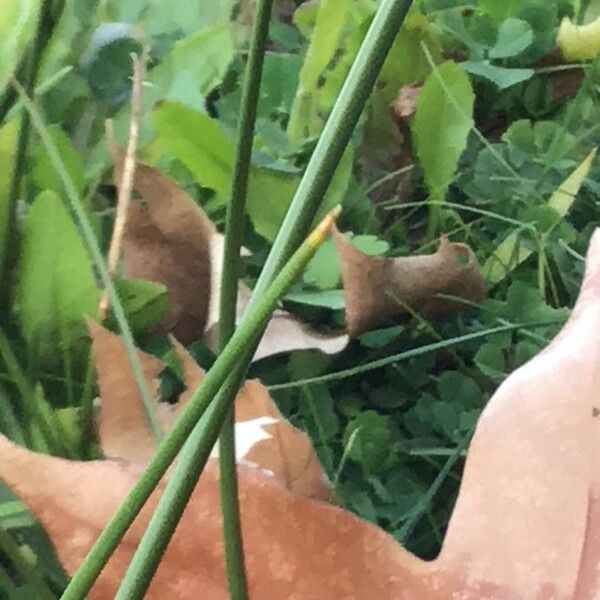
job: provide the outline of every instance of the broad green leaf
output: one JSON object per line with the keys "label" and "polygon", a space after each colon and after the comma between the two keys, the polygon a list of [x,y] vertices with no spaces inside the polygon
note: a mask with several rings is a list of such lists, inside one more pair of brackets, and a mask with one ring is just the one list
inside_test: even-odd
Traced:
{"label": "broad green leaf", "polygon": [[288,134],[291,142],[298,145],[308,136],[316,133],[310,126],[311,115],[314,101],[313,95],[317,89],[320,77],[322,73],[333,58],[346,24],[350,0],[321,0],[319,9],[304,62],[299,77],[299,83],[292,109],[288,126]]}
{"label": "broad green leaf", "polygon": [[391,434],[388,418],[383,416],[372,410],[368,410],[361,413],[347,425],[344,434],[344,444],[347,445],[352,434],[356,431],[353,444],[347,455],[360,464],[366,472],[380,472],[385,469],[389,451],[389,445]]}
{"label": "broad green leaf", "polygon": [[1,0],[0,5],[0,94],[2,93],[19,62],[22,58],[29,42],[35,34],[40,7],[40,0]]}
{"label": "broad green leaf", "polygon": [[214,190],[217,195],[225,199],[230,190],[230,181],[234,157],[234,145],[218,122],[207,115],[177,103],[166,102],[154,111],[154,123],[162,145],[189,168],[198,183],[202,186]]}
{"label": "broad green leaf", "polygon": [[[323,115],[327,114],[345,78],[346,73],[365,33],[357,29],[370,17],[374,9],[373,0],[321,0],[318,5],[318,12],[313,27],[312,22],[314,6],[310,4],[298,10],[295,17],[302,31],[306,33],[311,30],[310,41],[299,77],[299,84],[292,107],[287,131],[290,141],[297,146],[305,139],[319,134],[323,124]],[[334,80],[329,82],[329,76]]]}
{"label": "broad green leaf", "polygon": [[[270,241],[274,240],[280,228],[294,193],[299,183],[299,177],[271,169],[255,168],[252,172],[247,203],[247,211],[257,232]],[[349,145],[335,171],[316,217],[314,221],[319,221],[330,210],[342,202],[351,178],[354,153],[352,145]]]}
{"label": "broad green leaf", "polygon": [[535,71],[529,68],[509,68],[492,65],[489,61],[484,60],[480,61],[466,61],[460,64],[469,73],[483,77],[496,84],[501,89],[505,89],[522,82],[530,79],[534,75]]}
{"label": "broad green leaf", "polygon": [[480,0],[479,5],[481,12],[490,16],[498,24],[502,23],[506,19],[510,17],[515,17],[519,15],[525,3],[525,0]]}
{"label": "broad green leaf", "polygon": [[162,284],[156,282],[140,279],[116,280],[115,285],[125,311],[129,325],[134,332],[144,331],[156,324],[165,316],[169,303],[167,288]]}
{"label": "broad green leaf", "polygon": [[98,304],[100,293],[95,281],[91,263],[75,225],[60,199],[53,191],[47,191],[40,194],[35,200],[25,223],[17,293],[23,334],[28,344],[30,353],[38,360],[46,364],[55,364],[62,360],[59,349],[65,352],[72,348],[85,333],[84,317],[94,315]]}
{"label": "broad green leaf", "polygon": [[[340,284],[341,276],[338,253],[333,240],[329,239],[322,245],[307,266],[303,275],[303,279],[306,284],[323,290],[335,288]],[[389,250],[389,244],[385,241],[371,235],[358,235],[349,237],[352,244],[361,250],[366,254],[372,256],[382,255]]]}
{"label": "broad green leaf", "polygon": [[14,163],[19,125],[18,119],[14,119],[4,125],[0,130],[0,273],[2,273],[6,248],[6,236],[9,218],[8,212],[9,208],[9,194],[13,172]]}
{"label": "broad green leaf", "polygon": [[497,382],[501,381],[506,377],[504,356],[502,347],[492,342],[487,342],[480,347],[474,357],[474,361],[483,374]]}
{"label": "broad green leaf", "polygon": [[520,19],[512,18],[507,18],[500,26],[498,30],[498,35],[496,43],[489,53],[489,57],[494,59],[505,58],[516,56],[531,45],[533,41],[533,31],[531,27],[527,22]]}
{"label": "broad green leaf", "polygon": [[314,306],[326,308],[333,310],[342,310],[345,306],[344,290],[332,289],[319,291],[306,291],[289,293],[284,299],[288,301]]}
{"label": "broad green leaf", "polygon": [[428,18],[415,11],[411,11],[407,17],[397,36],[384,64],[379,78],[371,97],[369,109],[369,120],[365,130],[365,141],[370,151],[386,161],[391,153],[396,151],[397,137],[389,108],[390,104],[396,97],[402,86],[423,81],[432,69],[421,45],[425,44],[435,63],[440,62],[441,48],[440,40]]}
{"label": "broad green leaf", "polygon": [[[487,280],[493,284],[500,282],[515,268],[533,254],[534,248],[522,243],[520,239],[520,232],[512,232],[501,242],[486,262],[484,266],[484,274]],[[561,218],[567,214],[576,198],[582,184],[589,172],[594,162],[596,155],[596,151],[594,148],[582,162],[563,182],[548,200],[548,207],[555,211],[558,218],[543,227],[543,234],[549,234],[559,223]]]}
{"label": "broad green leaf", "polygon": [[474,94],[467,75],[456,63],[449,61],[439,66],[429,75],[417,102],[416,111],[412,126],[417,154],[424,173],[426,184],[433,199],[442,200],[452,180],[460,157],[466,146],[468,135],[473,124],[473,116]]}
{"label": "broad green leaf", "polygon": [[[166,102],[154,112],[154,121],[162,146],[187,166],[199,185],[214,190],[220,200],[224,203],[228,202],[234,159],[234,145],[218,122],[207,115],[177,103]],[[300,179],[295,174],[253,165],[250,172],[247,202],[247,211],[257,233],[271,241],[275,238]],[[335,173],[321,208],[320,215],[340,202],[347,188],[351,175],[353,154],[351,146],[344,155]]]}
{"label": "broad green leaf", "polygon": [[[67,134],[59,126],[49,126],[48,132],[73,183],[80,194],[85,190],[85,176],[84,167],[81,157],[74,148]],[[60,195],[65,193],[64,186],[53,165],[51,160],[42,145],[36,145],[33,150],[33,162],[30,173],[33,182],[39,191],[50,190]]]}
{"label": "broad green leaf", "polygon": [[160,99],[176,101],[200,110],[204,110],[205,100],[209,92],[220,84],[234,55],[234,45],[229,26],[215,26],[200,31],[177,42],[169,55],[151,73],[150,80],[152,84],[148,91],[148,101],[152,104]]}

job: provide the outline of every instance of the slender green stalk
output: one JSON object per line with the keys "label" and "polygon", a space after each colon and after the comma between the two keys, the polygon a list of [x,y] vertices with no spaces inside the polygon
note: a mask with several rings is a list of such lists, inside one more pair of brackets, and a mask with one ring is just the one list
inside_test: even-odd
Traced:
{"label": "slender green stalk", "polygon": [[[230,202],[227,209],[220,300],[219,349],[223,349],[235,331],[238,288],[238,264],[243,237],[245,208],[259,92],[273,0],[258,0],[255,21],[242,92],[241,105],[241,115],[238,132]],[[239,507],[235,439],[234,407],[232,407],[225,418],[219,440],[220,491],[223,522],[226,565],[230,596],[232,600],[246,600],[248,596]],[[244,379],[235,378],[230,384],[237,387],[231,391],[235,394]],[[200,475],[202,461],[198,459],[195,463]]]}
{"label": "slender green stalk", "polygon": [[84,383],[81,399],[79,424],[81,433],[81,446],[80,451],[85,455],[89,447],[93,432],[94,418],[94,403],[93,388],[95,372],[95,365],[91,349],[90,350],[87,361]]}
{"label": "slender green stalk", "polygon": [[323,375],[281,384],[268,386],[271,391],[301,387],[313,384],[339,380],[403,361],[435,351],[445,349],[466,342],[508,331],[516,331],[527,328],[545,327],[558,323],[558,321],[545,321],[517,324],[509,324],[487,329],[422,346],[347,369]]}
{"label": "slender green stalk", "polygon": [[98,271],[103,287],[107,291],[114,314],[122,335],[127,354],[142,401],[149,425],[156,439],[162,439],[162,429],[154,411],[154,402],[143,373],[133,338],[123,306],[117,293],[98,243],[82,202],[60,156],[55,144],[49,135],[42,118],[26,93],[18,82],[13,82],[18,94],[27,112],[31,118],[31,122],[39,136],[47,152],[54,169],[63,183],[70,206],[78,222],[84,242],[90,256]]}
{"label": "slender green stalk", "polygon": [[[4,363],[11,378],[21,397],[22,406],[30,425],[37,425],[46,444],[52,453],[70,456],[68,449],[63,444],[55,428],[54,424],[40,404],[44,399],[40,397],[39,392],[32,387],[28,379],[23,372],[4,331],[0,328],[0,357]],[[32,436],[28,436],[30,444]]]}
{"label": "slender green stalk", "polygon": [[2,592],[6,595],[2,596],[10,599],[19,597],[19,591],[13,582],[3,566],[0,563],[0,592]]}
{"label": "slender green stalk", "polygon": [[[255,289],[239,332],[262,304],[269,285],[310,226],[329,184],[331,177],[341,158],[396,35],[413,0],[383,0],[380,5],[314,151]],[[201,402],[210,402],[212,392],[207,387],[208,375],[170,434],[165,440],[127,499],[101,535],[65,591],[63,600],[81,599],[86,594],[123,535],[164,473],[205,408]],[[235,391],[218,395],[227,399],[230,406],[235,395]],[[248,361],[238,356],[238,368]],[[255,332],[260,329],[255,323]]]}
{"label": "slender green stalk", "polygon": [[[261,332],[270,319],[281,297],[309,261],[325,238],[339,212],[339,208],[330,213],[311,234],[281,270],[255,307],[247,312],[246,316],[189,401],[172,430],[162,441],[146,469],[136,483],[116,514],[99,537],[63,594],[62,600],[83,599],[121,539],[180,450],[215,396],[228,378],[238,377],[249,361],[248,352],[257,342],[257,332]],[[175,472],[184,470],[180,461]],[[228,387],[226,398],[233,397]],[[223,403],[227,411],[232,403]],[[135,578],[130,575],[128,580],[131,584]],[[218,435],[218,430],[213,443]]]}
{"label": "slender green stalk", "polygon": [[[155,573],[164,552],[174,532],[216,441],[224,420],[232,408],[233,402],[245,375],[245,366],[239,360],[234,375],[228,378],[225,385],[210,406],[205,416],[195,427],[183,449],[174,472],[168,483],[164,493],[129,566],[116,596],[116,600],[133,600],[142,599]],[[310,235],[291,258],[266,292],[265,297],[272,300],[268,317],[260,321],[261,327],[266,325],[278,300],[308,263],[327,236],[340,210],[336,209],[329,214]],[[248,344],[239,347],[248,360]],[[251,326],[251,340],[256,341],[255,326]],[[231,346],[231,342],[225,348],[220,357],[224,356]],[[253,321],[249,315],[242,326]],[[237,333],[230,340],[236,340]]]}
{"label": "slender green stalk", "polygon": [[373,88],[387,55],[411,5],[413,0],[382,0],[321,134],[255,287],[251,302],[256,302],[279,269],[306,235],[322,201],[337,166],[350,140],[357,122]]}
{"label": "slender green stalk", "polygon": [[[10,289],[11,267],[14,263],[17,254],[16,223],[16,215],[17,201],[26,165],[26,156],[30,135],[30,115],[26,112],[21,118],[8,197],[6,234],[4,251],[0,248],[0,316],[5,320],[10,309]],[[41,60],[41,56],[49,36],[47,29],[50,21],[52,5],[52,0],[44,0],[38,19],[32,50],[25,64],[24,84],[27,94],[31,96],[34,90]]]}
{"label": "slender green stalk", "polygon": [[[134,600],[143,598],[159,564],[163,554],[176,528],[200,476],[207,462],[212,449],[222,428],[223,421],[232,408],[229,403],[217,400],[235,397],[245,378],[246,370],[237,367],[234,376],[229,377],[201,420],[195,427],[180,453],[175,471],[169,481],[156,510],[141,541],[114,600]],[[247,589],[239,589],[240,581],[235,581],[229,591],[232,599],[234,593],[247,594]]]}
{"label": "slender green stalk", "polygon": [[31,585],[40,600],[55,600],[56,596],[50,589],[44,580],[37,571],[25,558],[21,553],[19,547],[10,534],[2,528],[0,528],[0,549],[5,553],[24,580]]}

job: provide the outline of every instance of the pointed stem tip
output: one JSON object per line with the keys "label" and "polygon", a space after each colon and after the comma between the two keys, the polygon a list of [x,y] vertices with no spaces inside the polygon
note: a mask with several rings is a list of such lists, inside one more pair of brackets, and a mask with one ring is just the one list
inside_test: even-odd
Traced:
{"label": "pointed stem tip", "polygon": [[338,204],[329,212],[310,234],[307,240],[308,244],[312,247],[318,247],[323,243],[330,233],[333,226],[334,226],[337,219],[341,213],[342,209],[341,205]]}

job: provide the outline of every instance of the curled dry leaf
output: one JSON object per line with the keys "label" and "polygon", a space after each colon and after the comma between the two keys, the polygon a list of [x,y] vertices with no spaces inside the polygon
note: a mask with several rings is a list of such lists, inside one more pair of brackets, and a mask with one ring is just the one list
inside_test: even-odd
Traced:
{"label": "curled dry leaf", "polygon": [[443,236],[436,254],[397,258],[371,257],[352,245],[338,230],[333,231],[340,258],[346,304],[346,324],[351,335],[355,335],[408,314],[407,306],[414,311],[428,318],[432,318],[466,309],[467,304],[439,297],[440,293],[470,301],[477,302],[483,299],[485,292],[485,284],[480,267],[471,248],[465,244],[453,243]]}
{"label": "curled dry leaf", "polygon": [[[189,343],[202,337],[208,318],[210,297],[211,269],[210,238],[216,232],[211,222],[190,196],[171,179],[149,166],[138,164],[135,170],[133,189],[141,196],[141,200],[132,201],[129,208],[123,239],[124,273],[126,277],[146,279],[162,283],[167,287],[169,294],[169,306],[167,314],[155,331],[162,332],[171,332],[183,343]],[[121,162],[118,155],[115,161],[115,182],[120,181]]]}
{"label": "curled dry leaf", "polygon": [[[318,349],[327,354],[334,354],[344,349],[349,341],[349,337],[346,333],[338,334],[322,334],[305,325],[286,311],[277,308],[269,322],[252,360],[257,361],[263,358],[285,352],[296,350]],[[218,348],[218,310],[211,314],[205,337],[208,345],[216,352]],[[251,291],[244,284],[240,283],[236,311],[238,322],[242,318],[251,296]]]}
{"label": "curled dry leaf", "polygon": [[[597,391],[600,385],[600,272],[600,230],[594,235],[588,255],[586,276],[578,302],[566,327],[546,349],[510,376],[498,389],[483,413],[469,449],[461,489],[440,556],[433,562],[423,562],[404,550],[385,532],[342,509],[295,495],[256,468],[240,467],[241,516],[251,598],[258,600],[280,598],[370,600],[590,600],[600,595],[600,582],[597,566],[600,556],[600,444]],[[0,437],[0,476],[19,494],[45,526],[69,572],[73,572],[96,536],[139,476],[133,465],[102,461],[83,463],[31,453]],[[149,598],[226,598],[217,475],[212,463],[201,479],[150,588]],[[156,494],[132,527],[96,585],[92,598],[111,599],[156,502]]]}
{"label": "curled dry leaf", "polygon": [[[271,399],[267,389],[258,380],[247,381],[239,393],[235,405],[236,461],[259,468],[284,484],[286,488],[296,494],[328,500],[332,500],[332,493],[308,435],[294,427],[282,416]],[[122,459],[142,465],[148,462],[157,447],[148,426],[133,374],[121,338],[96,323],[90,322],[88,326],[92,340],[102,404],[98,419],[98,436],[105,457]],[[164,431],[168,432],[173,426],[180,412],[204,377],[204,372],[180,343],[171,337],[172,343],[182,365],[186,387],[176,404],[155,401],[155,411]],[[138,350],[144,374],[153,391],[158,391],[158,376],[165,367],[162,361]]]}
{"label": "curled dry leaf", "polygon": [[[145,413],[125,347],[120,337],[114,334],[97,323],[90,320],[88,326],[95,362],[102,405],[97,420],[98,437],[104,456],[111,458],[122,458],[138,464],[145,464],[153,454],[156,447],[153,435],[147,424]],[[164,363],[155,357],[138,350],[138,354],[145,378],[151,391],[157,398],[159,385],[158,377],[165,367]],[[175,405],[156,401],[154,406],[157,417],[164,431],[170,431],[187,397]]]}
{"label": "curled dry leaf", "polygon": [[[133,188],[142,198],[131,203],[123,238],[124,272],[126,277],[146,279],[165,284],[169,293],[169,307],[167,315],[155,330],[161,333],[171,332],[181,343],[188,344],[206,335],[213,348],[218,317],[223,250],[223,239],[208,217],[189,195],[170,178],[154,168],[139,163],[136,167]],[[287,312],[280,310],[275,312],[253,360],[275,354],[294,350],[315,348],[327,353],[336,353],[349,343],[346,335],[324,336],[304,326]],[[237,315],[241,318],[250,296],[249,288],[240,283]],[[122,153],[114,151],[115,168],[114,181],[119,182],[122,166]]]}

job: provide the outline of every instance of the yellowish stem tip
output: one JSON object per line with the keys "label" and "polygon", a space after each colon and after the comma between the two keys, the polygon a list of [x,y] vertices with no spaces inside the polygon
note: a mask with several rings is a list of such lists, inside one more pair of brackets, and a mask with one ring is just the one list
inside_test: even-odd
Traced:
{"label": "yellowish stem tip", "polygon": [[311,247],[318,247],[325,241],[342,210],[341,205],[336,205],[323,219],[308,236],[307,241]]}

